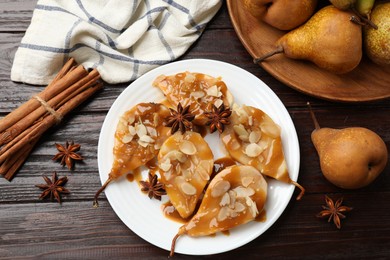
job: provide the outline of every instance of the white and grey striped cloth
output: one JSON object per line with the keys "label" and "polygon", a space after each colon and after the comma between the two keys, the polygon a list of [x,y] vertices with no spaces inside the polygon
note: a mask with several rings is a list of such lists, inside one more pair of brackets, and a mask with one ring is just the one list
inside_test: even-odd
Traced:
{"label": "white and grey striped cloth", "polygon": [[131,81],[148,71],[158,66],[174,60],[181,56],[201,34],[207,23],[216,13],[222,4],[222,0],[39,0],[34,11],[30,26],[27,30],[15,55],[11,73],[11,80],[33,84],[44,85],[50,82],[69,57],[74,57],[79,64],[83,64],[87,68],[97,68],[103,79],[109,83],[118,83]]}

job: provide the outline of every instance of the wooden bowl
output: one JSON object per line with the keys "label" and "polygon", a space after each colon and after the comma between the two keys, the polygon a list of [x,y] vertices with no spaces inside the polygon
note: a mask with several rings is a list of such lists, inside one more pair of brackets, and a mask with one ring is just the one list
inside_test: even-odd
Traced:
{"label": "wooden bowl", "polygon": [[[331,73],[318,67],[309,61],[295,60],[286,57],[282,54],[278,54],[268,59],[260,64],[263,68],[277,79],[292,88],[303,93],[319,98],[332,101],[343,102],[365,102],[385,99],[390,97],[390,66],[385,67],[377,65],[364,56],[358,67],[348,73],[339,75]],[[243,45],[253,58],[261,56],[274,49],[274,42],[286,33],[255,19],[246,9],[240,0],[227,0],[227,4],[230,17],[236,32]]]}

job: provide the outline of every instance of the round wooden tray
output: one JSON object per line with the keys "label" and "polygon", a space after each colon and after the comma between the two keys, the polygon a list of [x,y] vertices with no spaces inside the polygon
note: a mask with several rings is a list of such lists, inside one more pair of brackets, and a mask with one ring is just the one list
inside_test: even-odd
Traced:
{"label": "round wooden tray", "polygon": [[[277,79],[293,89],[318,98],[340,102],[364,102],[380,100],[390,97],[390,66],[384,67],[374,64],[364,56],[358,67],[346,74],[338,75],[331,73],[319,68],[311,62],[298,60],[289,59],[282,54],[278,54],[259,64],[267,71]],[[236,32],[241,42],[253,58],[258,57],[272,50],[275,42],[285,33],[266,24],[258,21],[247,11],[240,0],[227,0],[227,4],[230,17]]]}

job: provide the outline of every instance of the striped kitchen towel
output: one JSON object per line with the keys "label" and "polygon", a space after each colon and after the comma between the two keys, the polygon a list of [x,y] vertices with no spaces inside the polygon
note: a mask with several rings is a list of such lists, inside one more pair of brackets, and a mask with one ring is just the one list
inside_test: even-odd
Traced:
{"label": "striped kitchen towel", "polygon": [[201,34],[207,23],[216,13],[222,4],[222,0],[39,0],[33,14],[30,26],[27,30],[15,55],[11,73],[11,80],[33,84],[44,85],[50,82],[69,57],[74,57],[78,63],[83,65],[87,68],[97,68],[103,79],[107,82],[112,84],[131,81],[148,71],[158,66],[174,60],[181,56]]}

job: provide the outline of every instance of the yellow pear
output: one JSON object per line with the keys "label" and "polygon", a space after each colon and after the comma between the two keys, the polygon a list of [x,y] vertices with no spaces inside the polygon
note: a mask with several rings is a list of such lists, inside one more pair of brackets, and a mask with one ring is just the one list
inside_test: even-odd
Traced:
{"label": "yellow pear", "polygon": [[371,16],[371,21],[377,25],[378,29],[376,31],[374,28],[367,26],[364,29],[364,45],[367,56],[374,62],[380,65],[390,65],[390,2],[384,2],[376,5],[372,11]]}
{"label": "yellow pear", "polygon": [[266,23],[278,29],[283,30],[290,30],[295,28],[307,21],[314,12],[317,4],[317,0],[244,0],[244,5],[247,10],[257,19]]}
{"label": "yellow pear", "polygon": [[311,114],[316,127],[311,136],[312,141],[319,155],[321,169],[324,176],[328,181],[341,188],[348,189],[355,189],[364,187],[373,182],[384,169],[387,163],[388,157],[387,147],[381,137],[374,132],[366,128],[360,127],[350,127],[341,129],[325,128],[320,128],[312,110],[310,109]]}
{"label": "yellow pear", "polygon": [[340,10],[332,5],[323,8],[313,15],[308,22],[281,37],[276,43],[273,51],[261,57],[254,60],[255,63],[261,62],[277,53],[284,53],[288,58],[308,60],[313,62],[319,67],[334,73],[339,74],[346,73],[353,70],[360,62],[362,55],[362,31],[361,26],[349,20],[354,13]]}

